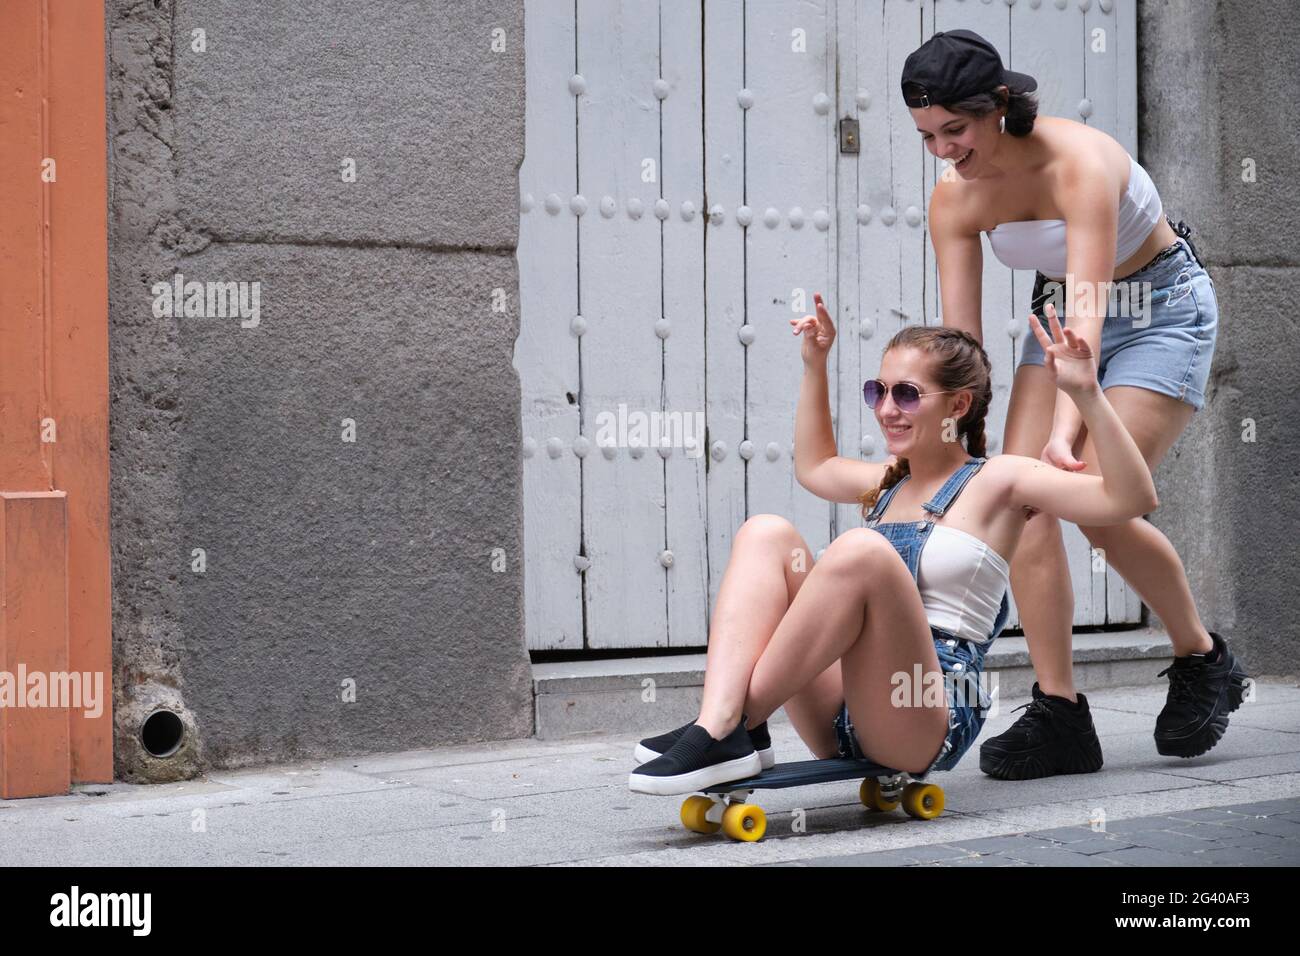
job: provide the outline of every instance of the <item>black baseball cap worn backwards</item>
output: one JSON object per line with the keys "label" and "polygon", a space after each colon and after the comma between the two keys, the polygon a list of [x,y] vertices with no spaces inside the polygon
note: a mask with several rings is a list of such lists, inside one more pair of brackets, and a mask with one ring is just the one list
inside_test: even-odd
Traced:
{"label": "black baseball cap worn backwards", "polygon": [[909,107],[927,108],[933,105],[953,103],[969,96],[991,91],[1003,83],[1013,93],[1028,93],[1037,90],[1036,80],[1027,74],[1005,70],[997,50],[989,41],[969,30],[958,29],[938,32],[908,56],[903,67],[901,83],[904,100]]}

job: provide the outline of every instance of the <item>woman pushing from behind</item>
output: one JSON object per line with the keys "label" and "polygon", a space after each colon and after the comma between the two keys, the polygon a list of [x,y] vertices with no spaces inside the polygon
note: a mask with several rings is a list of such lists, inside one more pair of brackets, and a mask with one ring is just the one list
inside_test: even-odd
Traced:
{"label": "woman pushing from behind", "polygon": [[[1215,289],[1180,223],[1176,232],[1150,177],[1122,145],[1100,130],[1063,118],[1037,115],[1034,78],[1005,70],[993,44],[969,30],[938,32],[905,60],[901,82],[904,100],[929,152],[950,164],[930,197],[929,224],[939,272],[943,322],[981,339],[982,232],[999,260],[1010,268],[1037,270],[1031,309],[1054,297],[1065,311],[1064,320],[1097,357],[1103,392],[1150,467],[1154,470],[1203,402],[1218,327]],[[1074,598],[1060,526],[1050,508],[1030,522],[1010,578],[1037,678],[1028,709],[1008,731],[981,744],[980,767],[992,776],[1011,780],[1099,770],[1104,760],[1085,696],[1073,690],[1071,640]],[[1153,729],[1159,753],[1192,758],[1215,746],[1242,697],[1246,676],[1221,635],[1204,629],[1181,562],[1167,538],[1153,525],[1135,516],[1118,524],[1075,521],[1091,544],[1157,615],[1168,631],[1175,656],[1165,705]],[[1073,401],[1057,398],[1037,337],[1026,341],[1012,388],[1003,451],[1041,459],[1064,470],[1097,472],[1097,437]]]}
{"label": "woman pushing from behind", "polygon": [[[764,513],[745,520],[734,539],[711,621],[702,704],[697,721],[640,742],[634,754],[642,764],[628,779],[632,791],[676,795],[754,775],[776,762],[765,721],[781,705],[814,757],[857,757],[918,776],[953,767],[979,734],[988,707],[976,687],[986,650],[1006,620],[1008,571],[1031,509],[1090,526],[1112,525],[1156,507],[1155,486],[1140,451],[1101,391],[1092,350],[1048,310],[1051,336],[1030,317],[1051,381],[1073,399],[1095,442],[1099,474],[1072,473],[1023,455],[984,456],[984,427],[991,394],[989,358],[971,335],[958,329],[912,326],[892,337],[882,357],[879,378],[865,382],[864,397],[882,429],[893,463],[874,463],[838,456],[830,417],[826,361],[836,330],[819,294],[815,314],[791,321],[802,342],[804,373],[795,420],[795,474],[802,486],[828,501],[862,504],[868,526],[841,533],[817,560],[797,529],[783,517]],[[923,688],[942,684],[944,701],[915,688],[899,697],[898,686],[918,676]]]}

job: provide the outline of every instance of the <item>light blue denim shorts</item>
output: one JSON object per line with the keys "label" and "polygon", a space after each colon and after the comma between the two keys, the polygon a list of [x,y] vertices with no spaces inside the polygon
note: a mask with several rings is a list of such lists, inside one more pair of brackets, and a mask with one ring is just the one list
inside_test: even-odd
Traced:
{"label": "light blue denim shorts", "polygon": [[[940,665],[945,677],[944,685],[948,709],[948,731],[938,753],[924,772],[908,775],[915,780],[925,779],[931,771],[952,769],[975,741],[982,729],[992,702],[979,683],[986,647],[969,640],[955,638],[946,631],[930,627]],[[876,762],[861,749],[845,702],[834,721],[840,757]]]}
{"label": "light blue denim shorts", "polygon": [[[1099,379],[1103,390],[1116,385],[1137,386],[1176,398],[1198,409],[1202,408],[1217,336],[1218,310],[1214,284],[1185,239],[1179,238],[1175,246],[1139,271],[1114,282],[1102,328]],[[1059,319],[1064,315],[1065,290],[1062,282],[1037,274],[1032,305],[1050,339],[1050,327],[1041,309],[1050,301],[1056,306]],[[1037,338],[1027,329],[1019,365],[1043,365],[1045,359]]]}

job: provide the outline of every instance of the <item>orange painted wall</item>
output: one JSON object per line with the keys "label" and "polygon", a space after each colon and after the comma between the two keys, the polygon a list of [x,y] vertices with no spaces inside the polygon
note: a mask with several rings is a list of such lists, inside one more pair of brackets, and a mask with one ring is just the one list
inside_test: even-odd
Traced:
{"label": "orange painted wall", "polygon": [[27,686],[26,674],[47,674],[68,671],[68,601],[66,497],[62,492],[0,492],[0,669],[11,675],[13,699],[0,708],[0,795],[5,799],[66,793],[71,780],[70,737],[70,707],[51,707],[50,694]]}
{"label": "orange painted wall", "polygon": [[[103,673],[104,709],[95,719],[74,708],[67,716],[71,781],[106,782],[112,779],[112,665],[108,471],[107,190],[106,182],[104,10],[98,0],[4,0],[0,48],[0,239],[0,492],[66,492],[67,669]],[[27,533],[56,533],[48,521],[33,521]],[[24,568],[10,565],[3,572],[11,586]],[[7,763],[11,781],[23,770],[12,760]],[[29,746],[11,736],[2,746]]]}

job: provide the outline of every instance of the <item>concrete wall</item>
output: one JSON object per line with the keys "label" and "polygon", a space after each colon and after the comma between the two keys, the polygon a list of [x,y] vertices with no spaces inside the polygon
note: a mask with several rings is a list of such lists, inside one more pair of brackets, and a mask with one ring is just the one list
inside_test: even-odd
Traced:
{"label": "concrete wall", "polygon": [[[1186,220],[1217,289],[1220,329],[1205,406],[1173,448],[1156,476],[1162,506],[1152,518],[1180,551],[1206,627],[1222,630],[1256,676],[1300,673],[1295,650],[1300,631],[1300,576],[1295,568],[1300,550],[1300,395],[1295,379],[1300,360],[1296,304],[1300,299],[1300,181],[1295,174],[1297,144],[1300,140],[1300,18],[1294,0],[1143,0],[1139,4],[1139,158],[1153,176],[1169,213]],[[1243,181],[1243,161],[1253,160],[1255,182]],[[1255,442],[1243,441],[1246,418],[1254,421]]]}
{"label": "concrete wall", "polygon": [[[108,0],[110,186],[111,464],[118,777],[130,780],[178,779],[200,768],[531,735],[531,672],[523,634],[520,390],[511,355],[518,332],[517,176],[524,149],[523,14],[521,2],[406,0],[280,2]],[[153,286],[180,271],[188,282],[258,282],[259,316],[158,316]],[[180,752],[159,761],[138,740],[141,720],[158,705],[178,710],[190,733]],[[356,182],[343,181],[347,159],[355,160]],[[346,420],[355,421],[355,441],[345,441]]]}
{"label": "concrete wall", "polygon": [[[111,436],[117,777],[130,780],[180,779],[206,767],[530,735],[530,668],[523,644],[518,378],[511,360],[519,319],[516,264],[518,168],[524,151],[523,3],[389,0],[243,3],[232,0],[108,0],[110,195]],[[1292,174],[1300,115],[1300,24],[1288,0],[1142,0],[1139,5],[1140,160],[1151,170],[1169,211],[1191,223],[1220,295],[1221,328],[1207,403],[1157,474],[1162,506],[1154,519],[1181,552],[1206,623],[1227,633],[1256,675],[1298,672],[1291,649],[1300,612],[1295,562],[1300,455],[1293,304],[1300,293],[1300,186]],[[252,328],[235,317],[157,317],[152,288],[180,271],[187,280],[260,283],[260,315]],[[145,754],[138,737],[141,720],[159,705],[180,712],[189,733],[180,752],[161,761]],[[1242,182],[1242,160],[1254,160],[1256,182]],[[355,159],[356,182],[343,182],[342,162]],[[1242,441],[1243,418],[1255,421],[1256,441]],[[342,441],[345,419],[355,420],[356,441]],[[356,703],[342,701],[345,682],[355,681]]]}

